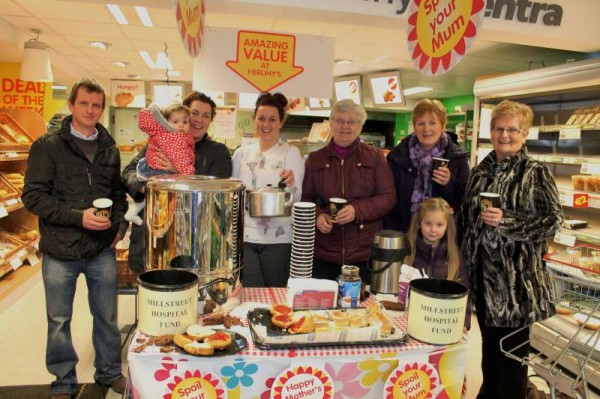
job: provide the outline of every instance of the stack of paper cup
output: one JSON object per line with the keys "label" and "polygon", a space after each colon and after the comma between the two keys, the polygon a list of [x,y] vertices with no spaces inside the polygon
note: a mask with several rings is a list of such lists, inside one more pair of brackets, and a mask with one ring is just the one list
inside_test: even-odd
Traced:
{"label": "stack of paper cup", "polygon": [[312,267],[314,251],[314,247],[316,223],[316,204],[309,202],[298,202],[293,204],[292,223],[292,248],[290,268],[290,277],[295,278],[310,278],[312,275]]}

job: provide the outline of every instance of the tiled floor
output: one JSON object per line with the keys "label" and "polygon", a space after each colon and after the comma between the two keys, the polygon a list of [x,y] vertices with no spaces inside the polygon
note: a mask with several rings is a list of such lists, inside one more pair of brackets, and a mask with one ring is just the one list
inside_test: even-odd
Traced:
{"label": "tiled floor", "polygon": [[[13,303],[0,308],[0,352],[2,356],[0,363],[0,386],[11,385],[48,384],[54,379],[46,370],[44,362],[46,334],[45,302],[43,285],[40,279],[27,293]],[[87,304],[87,288],[82,277],[78,284],[75,302],[75,311],[72,323],[73,340],[79,357],[77,371],[80,382],[92,382],[94,370],[93,366],[94,354],[91,341],[91,327],[92,321]],[[473,318],[473,327],[469,339],[469,353],[467,367],[467,375],[468,385],[467,398],[474,398],[481,383],[481,374],[479,370],[480,358],[480,335],[475,318]],[[134,320],[134,296],[119,296],[119,327],[123,327]],[[110,390],[107,399],[115,399],[121,396]],[[123,355],[124,369],[126,371],[126,357]]]}

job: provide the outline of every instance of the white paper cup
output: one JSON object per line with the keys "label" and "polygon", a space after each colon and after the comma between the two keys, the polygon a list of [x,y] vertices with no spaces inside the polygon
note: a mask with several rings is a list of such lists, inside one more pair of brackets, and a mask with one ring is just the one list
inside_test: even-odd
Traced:
{"label": "white paper cup", "polygon": [[113,202],[111,199],[105,198],[100,198],[93,201],[93,206],[97,210],[93,213],[98,217],[106,219],[110,219]]}

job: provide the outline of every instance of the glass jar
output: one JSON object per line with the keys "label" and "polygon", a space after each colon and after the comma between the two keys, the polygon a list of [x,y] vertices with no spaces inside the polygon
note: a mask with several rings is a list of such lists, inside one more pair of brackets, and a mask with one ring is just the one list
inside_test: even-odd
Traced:
{"label": "glass jar", "polygon": [[350,265],[343,265],[341,269],[341,273],[337,279],[339,287],[338,294],[338,306],[344,308],[357,307],[359,302],[361,290],[361,279],[359,273],[359,267]]}

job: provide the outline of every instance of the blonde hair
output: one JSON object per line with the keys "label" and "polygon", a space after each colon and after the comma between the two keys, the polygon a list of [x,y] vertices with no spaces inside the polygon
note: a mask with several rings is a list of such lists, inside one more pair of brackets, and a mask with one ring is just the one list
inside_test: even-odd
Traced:
{"label": "blonde hair", "polygon": [[438,119],[441,125],[445,128],[447,123],[447,112],[445,107],[439,100],[423,99],[418,102],[413,109],[412,114],[412,119],[413,125],[416,125],[416,120],[421,117],[428,113],[435,115]]}
{"label": "blonde hair", "polygon": [[190,115],[190,111],[188,107],[182,104],[175,103],[168,106],[162,111],[162,114],[167,121],[172,114],[181,112],[182,113],[189,117]]}
{"label": "blonde hair", "polygon": [[533,111],[528,105],[508,100],[502,100],[492,111],[490,126],[492,130],[495,126],[496,119],[506,116],[515,117],[521,117],[520,128],[527,131],[532,125],[533,121]]}
{"label": "blonde hair", "polygon": [[443,198],[431,198],[424,201],[419,208],[417,212],[413,215],[407,236],[410,245],[411,253],[406,257],[404,262],[409,265],[413,264],[416,253],[416,244],[420,229],[421,222],[427,212],[442,211],[446,217],[447,227],[445,235],[447,239],[448,269],[447,279],[455,281],[458,279],[458,274],[460,263],[460,251],[457,244],[457,235],[456,226],[452,209],[448,203]]}

